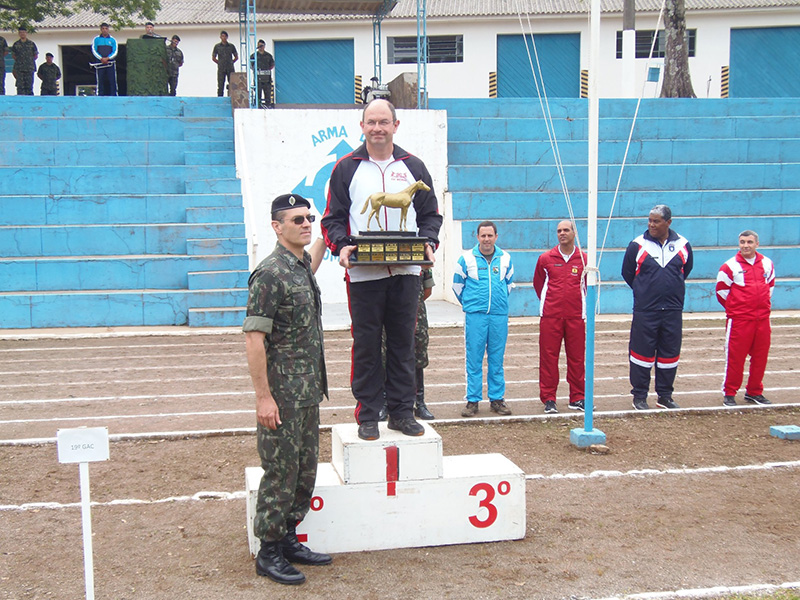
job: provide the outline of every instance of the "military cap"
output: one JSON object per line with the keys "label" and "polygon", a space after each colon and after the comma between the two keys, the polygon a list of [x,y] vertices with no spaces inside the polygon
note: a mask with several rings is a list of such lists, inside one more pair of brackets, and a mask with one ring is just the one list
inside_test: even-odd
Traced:
{"label": "military cap", "polygon": [[48,52],[45,56],[48,57],[54,57],[54,55],[53,54]]}
{"label": "military cap", "polygon": [[302,207],[311,208],[311,204],[308,200],[297,194],[286,194],[279,196],[272,202],[271,211],[273,215],[278,212],[285,210]]}

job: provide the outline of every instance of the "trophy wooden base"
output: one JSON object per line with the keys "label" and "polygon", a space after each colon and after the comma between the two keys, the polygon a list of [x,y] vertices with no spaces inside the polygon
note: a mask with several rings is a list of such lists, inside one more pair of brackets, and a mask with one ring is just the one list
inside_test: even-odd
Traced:
{"label": "trophy wooden base", "polygon": [[363,232],[353,238],[358,249],[351,256],[352,266],[421,265],[431,265],[433,261],[427,260],[425,252],[427,239],[416,236],[413,232],[391,231],[382,231],[378,232]]}

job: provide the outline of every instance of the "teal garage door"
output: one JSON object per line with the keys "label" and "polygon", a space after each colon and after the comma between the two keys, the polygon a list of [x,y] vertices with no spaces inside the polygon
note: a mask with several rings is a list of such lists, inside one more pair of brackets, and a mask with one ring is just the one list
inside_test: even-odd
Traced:
{"label": "teal garage door", "polygon": [[[539,62],[538,68],[529,35],[527,39],[540,89],[543,77],[547,97],[580,97],[580,33],[570,34],[542,34],[534,36]],[[538,97],[524,38],[520,35],[500,35],[497,39],[497,89],[498,97]]]}
{"label": "teal garage door", "polygon": [[772,28],[731,29],[730,41],[730,68],[729,93],[730,97],[800,97],[800,27],[778,27]]}
{"label": "teal garage door", "polygon": [[354,104],[354,44],[352,39],[345,40],[319,40],[275,41],[275,83],[276,101],[280,104]]}

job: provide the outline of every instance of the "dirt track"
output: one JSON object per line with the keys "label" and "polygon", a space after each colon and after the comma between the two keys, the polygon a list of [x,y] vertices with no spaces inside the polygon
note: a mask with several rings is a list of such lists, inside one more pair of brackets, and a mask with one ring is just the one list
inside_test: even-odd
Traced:
{"label": "dirt track", "polygon": [[[800,407],[720,409],[722,323],[687,321],[676,398],[681,406],[705,411],[631,413],[605,418],[603,412],[629,410],[626,355],[627,324],[602,323],[597,346],[596,425],[607,434],[610,455],[592,455],[570,446],[568,431],[582,422],[559,397],[560,415],[545,418],[537,397],[536,326],[513,326],[506,362],[507,398],[516,416],[530,416],[526,422],[477,421],[439,425],[446,455],[502,451],[527,473],[528,535],[518,542],[341,554],[330,568],[305,569],[310,581],[300,590],[287,590],[255,576],[247,551],[244,524],[243,469],[256,463],[251,394],[241,336],[149,337],[0,342],[0,440],[53,437],[57,428],[104,425],[112,434],[241,429],[241,435],[160,441],[158,437],[112,443],[110,462],[92,465],[93,517],[97,598],[159,598],[191,595],[196,598],[324,597],[363,598],[565,598],[793,581],[800,581],[800,530],[796,505],[800,479],[800,443],[769,437],[769,425],[800,423]],[[80,521],[77,466],[57,464],[54,445],[0,446],[4,483],[0,490],[0,598],[80,598],[83,590]],[[460,329],[442,329],[431,334],[431,365],[426,373],[428,402],[439,419],[457,419],[463,403],[463,344]],[[797,365],[800,329],[794,320],[776,320],[765,393],[776,403],[793,404],[800,386]],[[325,335],[333,392],[322,413],[324,424],[351,421],[352,399],[347,389],[349,340],[345,332]],[[232,499],[190,499],[204,489]],[[59,502],[59,508],[23,507],[30,502]],[[324,431],[322,461],[329,459],[330,439]],[[651,474],[630,474],[630,470],[653,469]],[[140,504],[119,504],[130,498],[146,501]],[[618,474],[588,476],[602,470]]]}

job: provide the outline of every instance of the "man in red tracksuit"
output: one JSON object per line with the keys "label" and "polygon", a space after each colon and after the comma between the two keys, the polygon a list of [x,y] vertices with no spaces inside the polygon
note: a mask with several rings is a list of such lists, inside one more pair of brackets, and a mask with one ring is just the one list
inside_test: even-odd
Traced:
{"label": "man in red tracksuit", "polygon": [[726,355],[726,369],[723,390],[725,406],[736,406],[735,396],[743,381],[743,372],[746,356],[750,355],[750,367],[745,396],[745,401],[757,404],[772,404],[763,395],[763,380],[771,339],[770,312],[775,280],[774,264],[771,260],[756,251],[759,244],[758,236],[754,231],[746,230],[738,235],[739,252],[723,264],[718,273],[716,287],[717,299],[725,309],[727,318],[725,351]]}
{"label": "man in red tracksuit", "polygon": [[563,339],[567,362],[567,380],[570,389],[569,409],[584,411],[585,369],[585,287],[581,281],[587,258],[575,245],[575,226],[570,220],[562,220],[557,227],[557,237],[560,244],[538,258],[532,284],[540,300],[539,374],[540,398],[547,413],[557,413],[556,394],[559,381],[558,359]]}

